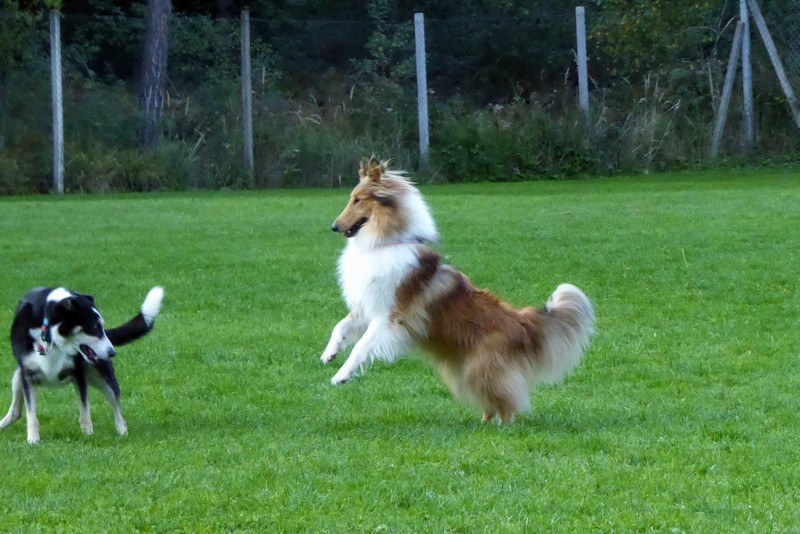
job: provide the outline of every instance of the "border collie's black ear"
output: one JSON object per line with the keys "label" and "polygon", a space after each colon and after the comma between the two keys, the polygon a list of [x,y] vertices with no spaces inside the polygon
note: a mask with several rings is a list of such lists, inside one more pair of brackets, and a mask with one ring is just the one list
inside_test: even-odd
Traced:
{"label": "border collie's black ear", "polygon": [[83,294],[81,296],[87,299],[94,308],[95,305],[95,301],[93,295]]}
{"label": "border collie's black ear", "polygon": [[72,311],[75,306],[75,302],[74,297],[70,296],[61,300],[56,304],[56,308],[62,309],[66,311]]}

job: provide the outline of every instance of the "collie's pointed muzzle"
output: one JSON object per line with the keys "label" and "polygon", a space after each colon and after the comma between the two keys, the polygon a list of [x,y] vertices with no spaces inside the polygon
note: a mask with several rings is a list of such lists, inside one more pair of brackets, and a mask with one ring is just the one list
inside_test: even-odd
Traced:
{"label": "collie's pointed muzzle", "polygon": [[338,223],[338,219],[334,221],[330,229],[335,232],[343,233],[347,238],[355,236],[368,220],[368,217],[362,217],[356,221],[353,225],[346,229],[342,228],[342,226]]}

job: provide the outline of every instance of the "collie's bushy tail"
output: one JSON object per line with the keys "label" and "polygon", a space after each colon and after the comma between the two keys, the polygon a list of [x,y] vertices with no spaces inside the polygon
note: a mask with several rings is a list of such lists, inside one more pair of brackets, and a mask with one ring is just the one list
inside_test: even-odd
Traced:
{"label": "collie's bushy tail", "polygon": [[159,286],[155,286],[148,293],[141,307],[140,313],[135,316],[125,323],[115,328],[105,330],[106,334],[110,342],[115,346],[121,346],[131,342],[147,334],[152,329],[154,321],[159,312],[164,294],[163,288]]}
{"label": "collie's bushy tail", "polygon": [[535,367],[533,379],[536,384],[555,384],[567,376],[578,364],[594,331],[595,316],[593,308],[588,298],[578,287],[570,284],[560,284],[547,301],[546,309],[542,311],[541,353]]}

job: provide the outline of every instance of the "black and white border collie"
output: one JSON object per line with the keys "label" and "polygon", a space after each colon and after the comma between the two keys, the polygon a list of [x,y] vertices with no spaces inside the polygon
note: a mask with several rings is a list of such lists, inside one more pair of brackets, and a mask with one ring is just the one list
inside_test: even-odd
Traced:
{"label": "black and white border collie", "polygon": [[11,329],[11,344],[18,366],[12,377],[12,400],[8,413],[0,422],[1,430],[20,418],[23,399],[25,403],[27,424],[27,441],[32,444],[40,441],[39,424],[36,414],[37,388],[45,386],[59,386],[74,383],[79,394],[80,427],[87,436],[93,432],[88,399],[88,385],[95,387],[103,393],[112,407],[117,431],[121,435],[127,435],[127,427],[121,411],[119,387],[111,359],[116,354],[115,347],[127,344],[145,335],[152,329],[155,318],[159,312],[164,293],[162,287],[156,286],[149,291],[141,307],[140,313],[118,327],[106,330],[103,319],[96,307],[92,296],[82,294],[62,288],[37,288],[28,292],[19,303]]}

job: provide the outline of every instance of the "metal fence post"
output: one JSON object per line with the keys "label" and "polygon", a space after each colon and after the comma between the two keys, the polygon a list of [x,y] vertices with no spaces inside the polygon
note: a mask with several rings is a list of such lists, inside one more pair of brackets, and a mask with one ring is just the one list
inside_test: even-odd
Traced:
{"label": "metal fence post", "polygon": [[427,76],[426,71],[424,24],[424,17],[423,13],[415,13],[414,19],[415,35],[416,61],[417,89],[419,133],[419,145],[421,162],[424,167],[427,167],[429,163],[429,140]]}
{"label": "metal fence post", "polygon": [[579,93],[579,106],[584,122],[588,123],[589,113],[588,80],[586,40],[585,17],[585,10],[583,6],[578,6],[575,8],[576,20],[577,58],[577,62]]}
{"label": "metal fence post", "polygon": [[742,56],[743,98],[743,115],[744,125],[743,138],[744,150],[748,153],[752,151],[754,144],[754,119],[752,87],[752,72],[750,58],[750,34],[749,17],[747,4],[747,0],[740,0],[740,19],[744,24],[742,38],[742,48],[741,52]]}
{"label": "metal fence post", "polygon": [[51,73],[53,128],[53,148],[54,152],[53,167],[54,193],[61,195],[64,191],[64,184],[63,180],[64,168],[63,108],[62,87],[61,54],[60,31],[60,10],[54,8],[50,13]]}
{"label": "metal fence post", "polygon": [[722,96],[719,108],[717,112],[717,118],[713,134],[710,152],[710,157],[713,159],[718,156],[721,139],[726,120],[727,113],[739,56],[741,45],[744,22],[738,21],[729,58],[728,67],[724,83]]}
{"label": "metal fence post", "polygon": [[252,102],[252,87],[250,41],[250,24],[249,11],[245,8],[241,13],[241,61],[242,83],[242,106],[243,138],[243,163],[248,174],[249,184],[252,188],[254,185],[254,166],[253,133]]}

